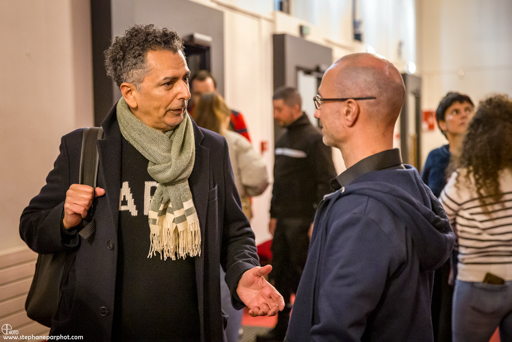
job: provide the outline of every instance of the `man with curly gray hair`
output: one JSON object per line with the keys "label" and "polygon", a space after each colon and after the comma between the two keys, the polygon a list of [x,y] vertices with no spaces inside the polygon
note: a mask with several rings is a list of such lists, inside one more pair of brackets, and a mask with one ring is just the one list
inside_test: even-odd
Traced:
{"label": "man with curly gray hair", "polygon": [[[180,37],[174,32],[149,25],[137,25],[127,30],[124,36],[116,38],[105,54],[107,73],[119,86],[122,96],[103,122],[104,137],[97,142],[100,162],[97,188],[78,184],[82,129],[63,136],[59,155],[44,187],[23,212],[20,225],[21,236],[31,249],[39,253],[67,252],[69,267],[61,280],[61,297],[57,312],[52,321],[51,335],[83,335],[84,339],[97,341],[114,340],[124,341],[141,340],[219,341],[224,339],[223,322],[220,300],[220,265],[224,268],[235,308],[248,307],[251,315],[274,315],[285,307],[283,298],[263,277],[271,271],[271,266],[259,267],[253,233],[243,212],[234,182],[225,138],[198,127],[190,118],[186,110],[190,98],[188,69]],[[87,238],[80,233],[93,203],[95,234]]]}

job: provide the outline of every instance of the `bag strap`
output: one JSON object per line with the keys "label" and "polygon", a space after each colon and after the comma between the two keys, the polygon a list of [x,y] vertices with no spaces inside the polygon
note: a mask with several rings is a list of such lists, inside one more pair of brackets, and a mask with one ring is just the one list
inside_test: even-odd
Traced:
{"label": "bag strap", "polygon": [[[99,163],[99,155],[96,144],[97,140],[102,139],[103,135],[103,127],[88,127],[83,130],[80,164],[79,173],[79,184],[88,185],[96,189]],[[87,240],[95,231],[95,222],[93,218],[94,209],[92,205],[88,211],[88,216],[84,219],[85,223],[85,227],[78,234]]]}

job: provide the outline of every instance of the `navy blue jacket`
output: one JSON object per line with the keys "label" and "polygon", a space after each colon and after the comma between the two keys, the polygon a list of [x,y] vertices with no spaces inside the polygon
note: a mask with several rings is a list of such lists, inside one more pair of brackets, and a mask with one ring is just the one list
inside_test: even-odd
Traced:
{"label": "navy blue jacket", "polygon": [[441,192],[447,183],[447,179],[446,170],[449,164],[450,160],[451,154],[449,150],[449,145],[444,145],[439,148],[432,150],[429,154],[427,158],[421,175],[422,179],[429,187],[432,191],[435,196],[438,197],[440,196]]}
{"label": "navy blue jacket", "polygon": [[[32,250],[42,254],[77,249],[76,258],[69,273],[64,275],[66,287],[62,289],[62,296],[57,314],[53,319],[51,335],[83,335],[86,341],[111,341],[115,294],[118,251],[118,224],[121,182],[121,136],[114,106],[102,125],[104,129],[104,138],[98,141],[100,164],[98,176],[98,186],[106,190],[106,195],[98,198],[95,208],[96,233],[91,240],[85,240],[78,235],[68,238],[61,234],[61,223],[66,192],[71,184],[78,183],[82,130],[72,132],[62,138],[59,155],[39,195],[33,198],[21,216],[20,233],[22,238]],[[233,304],[239,309],[244,306],[235,293],[239,279],[245,271],[259,264],[253,234],[248,221],[242,211],[230,164],[227,144],[224,138],[193,123],[196,151],[194,168],[188,180],[200,223],[201,235],[201,257],[195,257],[195,268],[202,341],[222,341],[224,337],[220,297],[220,264],[226,271],[226,281],[233,295]],[[150,307],[140,315],[152,315]],[[148,278],[148,292],[152,281]]]}
{"label": "navy blue jacket", "polygon": [[406,169],[387,169],[364,174],[345,187],[327,196],[319,205],[307,262],[298,290],[287,335],[285,341],[433,341],[430,307],[433,281],[433,271],[448,259],[455,239],[443,208],[423,182],[414,168],[407,165]]}

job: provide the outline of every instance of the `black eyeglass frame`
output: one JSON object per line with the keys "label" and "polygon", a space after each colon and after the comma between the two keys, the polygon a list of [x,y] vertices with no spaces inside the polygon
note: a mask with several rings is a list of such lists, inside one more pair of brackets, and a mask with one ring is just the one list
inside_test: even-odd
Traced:
{"label": "black eyeglass frame", "polygon": [[313,99],[315,107],[318,111],[320,109],[322,102],[327,101],[346,101],[351,99],[354,100],[372,100],[377,98],[375,97],[358,97],[338,98],[323,98],[319,95],[316,95]]}

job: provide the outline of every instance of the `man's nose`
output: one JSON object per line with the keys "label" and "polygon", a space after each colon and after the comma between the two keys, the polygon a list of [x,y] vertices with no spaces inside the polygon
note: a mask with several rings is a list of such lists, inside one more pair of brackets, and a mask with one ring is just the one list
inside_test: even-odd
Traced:
{"label": "man's nose", "polygon": [[320,110],[318,109],[316,109],[314,113],[314,117],[318,119],[320,119]]}
{"label": "man's nose", "polygon": [[191,98],[191,94],[190,89],[188,83],[182,80],[180,81],[179,82],[179,88],[180,86],[179,93],[179,98],[181,99],[188,100]]}

